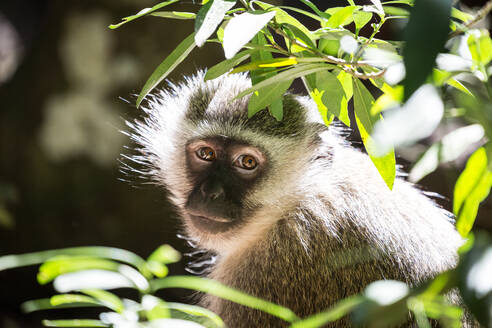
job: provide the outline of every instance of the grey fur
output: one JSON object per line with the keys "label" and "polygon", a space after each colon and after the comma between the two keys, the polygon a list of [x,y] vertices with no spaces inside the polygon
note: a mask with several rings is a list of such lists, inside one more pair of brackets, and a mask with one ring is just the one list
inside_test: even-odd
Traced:
{"label": "grey fur", "polygon": [[[203,83],[203,71],[177,85],[171,85],[170,91],[162,91],[150,99],[145,121],[129,124],[133,131],[132,137],[140,146],[136,161],[146,163],[149,175],[158,183],[168,187],[173,202],[181,212],[193,185],[187,178],[184,147],[188,140],[219,135],[235,138],[264,150],[270,162],[267,176],[246,196],[245,203],[257,209],[247,222],[232,230],[215,235],[199,231],[184,219],[185,231],[198,246],[216,254],[218,259],[208,276],[225,284],[288,307],[302,317],[327,309],[338,300],[360,292],[370,282],[382,279],[395,279],[414,285],[456,265],[456,250],[463,242],[449,219],[449,214],[407,182],[397,178],[392,192],[387,188],[368,156],[348,146],[334,127],[324,128],[315,105],[309,98],[289,95],[285,103],[285,119],[279,123],[264,110],[251,119],[247,119],[247,98],[233,99],[240,92],[251,85],[246,75],[230,75]],[[207,295],[201,302],[220,315],[229,327],[278,327],[286,324],[270,315]],[[332,327],[347,327],[351,323],[345,318]]]}

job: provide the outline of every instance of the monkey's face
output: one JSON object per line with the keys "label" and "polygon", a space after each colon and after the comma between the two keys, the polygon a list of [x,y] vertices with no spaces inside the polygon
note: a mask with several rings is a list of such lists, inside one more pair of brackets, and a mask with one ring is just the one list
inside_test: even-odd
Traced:
{"label": "monkey's face", "polygon": [[268,166],[266,155],[258,148],[230,138],[222,136],[202,139],[191,140],[186,146],[186,162],[188,178],[194,187],[189,194],[183,210],[183,217],[196,229],[205,233],[218,234],[235,229],[247,222],[247,218],[260,206],[245,202],[246,196],[266,173]]}

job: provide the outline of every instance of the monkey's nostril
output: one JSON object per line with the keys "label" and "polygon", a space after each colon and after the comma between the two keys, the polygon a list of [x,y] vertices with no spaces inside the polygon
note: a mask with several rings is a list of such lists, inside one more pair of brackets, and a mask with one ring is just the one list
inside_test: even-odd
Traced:
{"label": "monkey's nostril", "polygon": [[219,183],[203,183],[200,187],[200,189],[201,193],[204,198],[212,200],[216,200],[224,195],[224,190],[221,184]]}

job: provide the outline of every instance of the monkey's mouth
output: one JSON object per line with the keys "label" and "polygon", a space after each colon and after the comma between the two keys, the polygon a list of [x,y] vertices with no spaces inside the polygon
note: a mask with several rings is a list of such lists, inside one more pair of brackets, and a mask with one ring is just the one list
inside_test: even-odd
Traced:
{"label": "monkey's mouth", "polygon": [[200,230],[203,230],[213,232],[222,232],[227,230],[234,225],[234,220],[227,218],[210,215],[205,215],[201,213],[187,213],[187,215],[194,226]]}

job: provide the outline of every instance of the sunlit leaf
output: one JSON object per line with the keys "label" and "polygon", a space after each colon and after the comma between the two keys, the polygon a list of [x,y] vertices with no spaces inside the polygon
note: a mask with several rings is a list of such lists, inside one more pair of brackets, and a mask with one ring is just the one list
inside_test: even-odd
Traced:
{"label": "sunlit leaf", "polygon": [[380,0],[369,0],[373,3],[377,10],[380,15],[384,15],[384,13],[385,13],[382,5]]}
{"label": "sunlit leaf", "polygon": [[182,62],[195,47],[194,33],[192,33],[179,44],[163,62],[159,65],[146,82],[139,95],[136,102],[136,106],[139,107],[143,99],[165,78]]}
{"label": "sunlit leaf", "polygon": [[468,160],[465,168],[458,179],[454,188],[453,211],[457,218],[456,227],[458,231],[463,237],[467,236],[473,226],[478,210],[480,204],[489,194],[492,183],[492,171],[488,169],[488,162],[486,152],[484,148],[480,148],[472,154]]}
{"label": "sunlit leaf", "polygon": [[166,319],[156,319],[149,322],[148,327],[149,328],[164,328],[162,327],[171,328],[209,328],[197,323],[188,320],[176,319],[172,318],[168,318]]}
{"label": "sunlit leaf", "polygon": [[473,15],[464,12],[453,7],[451,11],[451,15],[452,17],[460,20],[463,22],[467,22],[467,21],[472,19],[473,17]]}
{"label": "sunlit leaf", "polygon": [[[276,99],[281,98],[291,85],[292,80],[288,80],[273,84],[272,84],[258,90],[259,94],[253,93],[251,97],[248,104],[248,117],[251,117],[259,111],[265,108],[274,102]],[[277,112],[274,116],[278,120],[282,120],[282,108],[280,108],[280,113],[278,113],[278,108],[276,108]]]}
{"label": "sunlit leaf", "polygon": [[397,16],[406,17],[410,16],[410,12],[406,9],[398,7],[390,6],[383,6],[384,12],[385,10],[386,15],[393,16]]}
{"label": "sunlit leaf", "polygon": [[350,24],[353,20],[353,15],[352,17],[353,12],[357,9],[357,6],[348,6],[346,7],[331,8],[326,12],[331,13],[331,17],[329,18],[327,22],[322,24],[323,27],[336,28]]}
{"label": "sunlit leaf", "polygon": [[39,299],[27,301],[21,304],[21,310],[25,313],[30,313],[36,311],[55,309],[71,308],[88,307],[100,307],[104,306],[97,302],[85,303],[65,303],[57,304],[56,306],[51,303],[51,298],[47,298],[43,299]]}
{"label": "sunlit leaf", "polygon": [[205,317],[211,320],[216,327],[224,327],[225,325],[221,318],[213,312],[205,308],[197,306],[180,303],[170,302],[166,302],[166,306],[170,309],[175,310],[186,313],[190,315],[201,317]]}
{"label": "sunlit leaf", "polygon": [[308,29],[301,23],[296,19],[283,10],[270,4],[260,1],[256,1],[254,2],[264,10],[270,10],[275,11],[275,21],[279,24],[290,24],[296,27],[302,31],[307,35],[311,34],[310,33],[309,29]]}
{"label": "sunlit leaf", "polygon": [[437,168],[439,164],[455,160],[474,144],[481,140],[484,135],[484,131],[481,125],[477,124],[472,125],[456,129],[444,136],[439,142],[432,145],[417,162],[409,173],[409,180],[413,182],[417,182]]}
{"label": "sunlit leaf", "polygon": [[292,80],[299,77],[319,71],[329,69],[333,67],[332,65],[319,63],[320,64],[300,64],[290,69],[286,70],[260,82],[245,90],[238,94],[235,98],[240,98],[248,94],[263,88],[270,85],[278,83],[283,81]]}
{"label": "sunlit leaf", "polygon": [[122,25],[139,18],[143,16],[147,15],[153,12],[171,4],[178,2],[180,0],[172,0],[168,1],[162,2],[156,5],[151,8],[145,8],[135,15],[129,16],[122,19],[123,21],[117,24],[113,24],[109,25],[110,30],[111,29],[115,29],[121,26]]}
{"label": "sunlit leaf", "polygon": [[[124,305],[120,298],[114,294],[104,290],[100,290],[94,289],[92,290],[82,290],[83,293],[90,296],[95,299],[101,304],[113,310],[118,313],[122,313],[124,309]],[[52,302],[54,302],[53,297],[52,298]]]}
{"label": "sunlit leaf", "polygon": [[[344,91],[344,95],[340,104],[340,107],[338,119],[343,122],[346,126],[350,127],[350,120],[348,114],[348,103],[350,99],[351,99],[353,95],[352,76],[342,70],[340,70],[337,75],[337,78],[340,82],[342,86]],[[333,71],[336,72],[336,70]]]}
{"label": "sunlit leaf", "polygon": [[232,301],[235,303],[239,304],[271,314],[288,322],[293,322],[299,318],[289,309],[281,306],[241,292],[221,284],[216,281],[197,277],[187,276],[174,276],[153,280],[151,283],[153,292],[163,288],[181,288],[190,289],[207,293],[208,294]]}
{"label": "sunlit leaf", "polygon": [[[322,93],[321,98],[322,103],[327,109],[329,113],[334,115],[341,120],[345,121],[345,124],[348,118],[342,116],[346,113],[341,113],[341,104],[345,96],[344,90],[342,85],[335,75],[328,71],[321,71],[316,73],[316,87],[319,92]],[[321,112],[324,119],[328,119],[329,114]]]}
{"label": "sunlit leaf", "polygon": [[307,34],[306,33],[295,26],[291,24],[284,24],[283,27],[288,29],[294,36],[298,42],[302,43],[308,47],[312,48],[316,48],[316,46],[313,41],[311,33]]}
{"label": "sunlit leaf", "polygon": [[356,28],[356,30],[357,32],[365,26],[372,18],[372,13],[364,11],[355,11],[357,12],[353,12],[353,18]]}
{"label": "sunlit leaf", "polygon": [[435,63],[436,57],[443,48],[448,37],[450,16],[452,4],[452,0],[416,0],[408,23],[405,28],[404,33],[405,45],[403,49],[403,54],[406,76],[404,83],[404,100],[408,99],[425,81],[431,73]]}
{"label": "sunlit leaf", "polygon": [[331,17],[328,14],[318,9],[319,8],[310,1],[308,0],[299,0],[313,10],[318,16],[323,18],[324,19],[328,19]]}
{"label": "sunlit leaf", "polygon": [[379,153],[377,148],[370,134],[374,125],[378,120],[382,122],[380,115],[371,115],[371,108],[374,102],[374,99],[370,93],[360,80],[354,78],[353,83],[354,110],[355,112],[356,121],[362,140],[370,158],[377,169],[388,188],[392,190],[396,174],[396,164],[394,151],[391,147],[384,153]]}
{"label": "sunlit leaf", "polygon": [[157,11],[159,12],[154,12],[149,15],[158,17],[176,19],[184,20],[195,19],[196,15],[195,13],[187,12],[167,11]]}
{"label": "sunlit leaf", "polygon": [[109,327],[109,325],[103,323],[102,321],[89,319],[68,319],[66,320],[43,320],[42,323],[45,327]]}
{"label": "sunlit leaf", "polygon": [[43,251],[18,255],[9,255],[0,257],[0,271],[13,268],[38,264],[40,264],[56,256],[75,256],[96,257],[110,259],[126,263],[135,266],[145,275],[149,274],[146,268],[146,261],[139,256],[131,252],[122,249],[109,247],[101,247],[93,246],[91,247],[81,247],[67,248],[56,250]]}
{"label": "sunlit leaf", "polygon": [[488,64],[492,59],[492,41],[487,30],[483,29],[481,30],[475,30],[471,31],[468,37],[467,41],[471,55],[473,60],[480,63],[484,65]]}
{"label": "sunlit leaf", "polygon": [[232,68],[245,60],[250,57],[251,53],[255,50],[245,50],[235,55],[233,58],[225,60],[215,65],[208,69],[205,75],[204,80],[209,80],[214,79],[226,73],[232,69]]}
{"label": "sunlit leaf", "polygon": [[211,0],[204,5],[202,7],[197,14],[195,21],[195,34],[194,39],[197,46],[200,47],[204,44],[209,37],[213,34],[224,18],[224,15],[235,5],[236,1],[234,0]]}
{"label": "sunlit leaf", "polygon": [[65,293],[67,292],[91,289],[105,289],[128,288],[135,288],[135,286],[128,278],[121,274],[116,272],[100,270],[84,270],[86,271],[81,271],[64,274],[57,277],[54,282],[54,287],[58,292]]}
{"label": "sunlit leaf", "polygon": [[257,14],[253,13],[245,13],[238,15],[231,19],[225,28],[224,33],[224,39],[223,46],[225,53],[225,57],[229,59],[231,58],[247,43],[274,17],[276,13],[274,10],[270,12]]}
{"label": "sunlit leaf", "polygon": [[298,59],[295,57],[279,57],[281,58],[267,59],[269,60],[252,61],[249,63],[238,67],[234,69],[231,73],[236,73],[240,72],[249,71],[265,68],[276,68],[290,66],[294,65],[298,63]]}
{"label": "sunlit leaf", "polygon": [[352,311],[354,308],[362,302],[362,297],[348,297],[336,303],[333,307],[328,310],[311,316],[301,320],[294,323],[289,327],[294,328],[314,328],[321,327],[325,325],[330,322],[333,322],[342,318]]}

